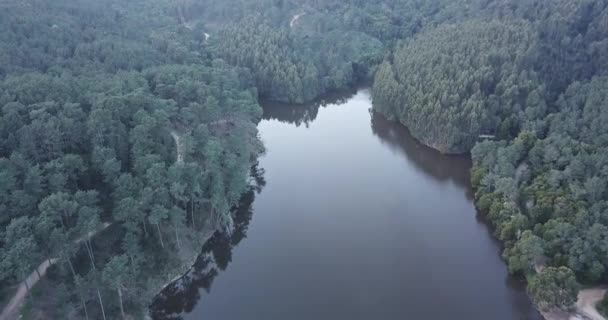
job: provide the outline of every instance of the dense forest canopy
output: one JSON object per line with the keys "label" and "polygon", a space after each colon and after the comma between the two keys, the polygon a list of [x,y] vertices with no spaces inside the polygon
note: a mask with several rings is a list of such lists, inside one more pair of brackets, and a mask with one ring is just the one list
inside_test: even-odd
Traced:
{"label": "dense forest canopy", "polygon": [[461,9],[450,1],[391,0],[375,1],[340,1],[236,0],[220,1],[185,1],[180,12],[186,25],[193,30],[210,34],[209,45],[213,54],[238,67],[244,67],[250,70],[262,97],[283,102],[307,103],[322,94],[347,88],[359,82],[371,80],[376,67],[390,47],[399,39],[410,37],[423,28],[467,13],[455,12]]}
{"label": "dense forest canopy", "polygon": [[556,99],[574,81],[590,80],[594,75],[606,73],[608,10],[606,1],[554,1],[480,1],[475,15],[469,12],[466,19],[449,21],[434,28],[427,28],[414,37],[401,42],[381,66],[374,83],[376,109],[390,117],[397,118],[411,129],[412,133],[427,144],[443,151],[461,153],[471,149],[480,135],[496,136],[500,139],[511,139],[522,130],[543,131],[534,120],[543,120],[547,113],[554,112]]}
{"label": "dense forest canopy", "polygon": [[541,135],[530,132],[522,132],[514,141],[485,142],[472,149],[475,166],[473,174],[479,208],[495,224],[497,236],[507,244],[505,255],[512,272],[531,273],[538,264],[569,268],[575,272],[580,281],[587,283],[595,283],[605,278],[608,265],[608,247],[605,242],[608,238],[608,184],[608,133],[605,124],[608,119],[608,77],[599,77],[584,83],[574,82],[557,101],[558,112],[547,116],[547,134]]}
{"label": "dense forest canopy", "polygon": [[531,116],[536,117],[544,115],[545,110],[532,110],[540,107],[534,103],[541,101],[544,91],[531,67],[535,52],[535,33],[528,23],[517,21],[485,21],[471,20],[463,23],[443,25],[422,34],[397,47],[392,58],[392,65],[385,61],[379,69],[374,88],[374,96],[379,110],[403,123],[425,143],[445,152],[462,152],[470,149],[482,134],[498,134],[500,138],[510,138],[512,134],[517,132],[519,120]]}
{"label": "dense forest canopy", "polygon": [[567,1],[544,1],[526,0],[496,1],[478,1],[476,10],[468,12],[461,21],[453,20],[422,31],[412,38],[401,41],[379,67],[374,84],[374,102],[376,110],[407,125],[415,136],[426,144],[444,152],[472,152],[474,164],[472,176],[478,208],[496,228],[496,236],[506,244],[504,255],[511,272],[526,275],[530,281],[530,294],[541,310],[569,309],[575,301],[579,283],[590,284],[606,281],[607,274],[607,210],[606,143],[607,99],[608,2],[603,0]]}
{"label": "dense forest canopy", "polygon": [[[0,12],[2,28],[0,99],[2,110],[0,121],[0,256],[0,282],[4,288],[23,279],[46,259],[57,260],[50,272],[57,289],[54,305],[46,307],[49,318],[64,318],[75,310],[83,317],[116,319],[122,313],[141,318],[153,297],[166,282],[188,268],[201,248],[204,236],[217,225],[232,228],[231,208],[248,188],[248,173],[262,147],[254,124],[262,117],[256,90],[239,71],[222,61],[209,58],[204,49],[202,40],[185,31],[173,14],[174,4],[162,1],[98,1],[65,0],[51,2],[29,1],[4,1]],[[98,236],[87,237],[105,228]]]}
{"label": "dense forest canopy", "polygon": [[[141,319],[152,299],[165,283],[189,268],[207,235],[216,228],[234,230],[231,209],[250,188],[252,168],[263,149],[255,125],[262,115],[257,99],[306,104],[322,94],[348,88],[362,81],[373,81],[374,111],[404,123],[418,140],[445,153],[473,153],[472,180],[478,208],[495,226],[496,236],[505,243],[504,256],[512,272],[528,276],[531,295],[542,309],[570,308],[581,283],[592,284],[607,280],[608,271],[608,133],[605,128],[608,121],[608,0],[168,0],[88,0],[24,1],[8,0],[0,2],[0,286],[11,289],[47,259],[57,259],[49,271],[56,298],[46,310],[51,318],[117,318],[122,313]],[[28,303],[44,308],[33,299]]]}

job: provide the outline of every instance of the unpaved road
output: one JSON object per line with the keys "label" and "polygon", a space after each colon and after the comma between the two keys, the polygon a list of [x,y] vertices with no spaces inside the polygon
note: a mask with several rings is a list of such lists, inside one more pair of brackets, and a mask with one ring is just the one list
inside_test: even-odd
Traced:
{"label": "unpaved road", "polygon": [[[20,311],[23,305],[28,292],[28,285],[30,290],[42,279],[37,275],[39,273],[41,277],[44,277],[49,267],[58,261],[58,258],[52,258],[46,260],[37,267],[38,272],[38,273],[34,270],[19,286],[16,293],[5,307],[0,315],[0,320],[12,320],[17,319]],[[108,223],[104,223],[101,229],[95,232],[91,232],[87,235],[76,240],[75,243],[79,243],[85,240],[85,238],[90,238],[104,230],[112,224]]]}
{"label": "unpaved road", "polygon": [[175,131],[171,131],[171,135],[176,145],[177,151],[177,157],[176,162],[180,164],[184,162],[184,155],[183,144],[180,135]]}
{"label": "unpaved road", "polygon": [[581,290],[578,295],[578,299],[576,305],[576,310],[571,313],[558,311],[546,312],[540,312],[546,320],[606,320],[606,318],[601,315],[596,308],[597,304],[602,301],[607,291],[606,287],[599,287],[597,288],[592,288]]}
{"label": "unpaved road", "polygon": [[299,13],[301,14],[294,15],[291,20],[290,23],[290,28],[293,28],[294,26],[300,18],[306,14],[307,13]]}
{"label": "unpaved road", "polygon": [[[30,289],[34,287],[41,278],[39,278],[37,273],[34,270],[19,286],[16,293],[11,299],[0,315],[0,320],[9,320],[16,319],[21,308],[27,295],[28,291],[26,284],[26,282]],[[58,260],[56,259],[45,260],[37,269],[41,277],[44,277],[46,273],[48,268]]]}
{"label": "unpaved road", "polygon": [[596,308],[597,304],[602,301],[606,293],[606,288],[591,288],[589,289],[581,290],[578,295],[578,300],[576,305],[578,313],[586,317],[591,320],[606,320],[606,318],[601,315]]}

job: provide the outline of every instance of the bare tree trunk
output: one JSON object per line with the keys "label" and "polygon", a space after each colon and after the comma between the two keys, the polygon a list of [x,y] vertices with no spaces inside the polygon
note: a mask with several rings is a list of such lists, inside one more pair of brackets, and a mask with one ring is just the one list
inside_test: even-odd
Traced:
{"label": "bare tree trunk", "polygon": [[164,244],[163,242],[161,230],[159,224],[156,224],[158,232],[161,245],[162,248],[164,248]]}
{"label": "bare tree trunk", "polygon": [[74,279],[76,279],[76,273],[72,263],[71,264],[71,259],[69,257],[65,257],[65,258],[67,261]]}
{"label": "bare tree trunk", "polygon": [[135,264],[134,259],[132,255],[129,255],[129,257],[131,264],[131,270],[133,274],[134,276],[135,274]]}
{"label": "bare tree trunk", "polygon": [[[92,257],[94,257],[94,254],[91,241],[91,239],[87,234],[87,238],[86,241],[88,245],[89,249],[89,251]],[[91,235],[94,233],[90,233]]]}
{"label": "bare tree trunk", "polygon": [[39,271],[39,269],[37,266],[35,270],[39,280],[41,280],[41,275]]}
{"label": "bare tree trunk", "polygon": [[120,307],[121,315],[123,320],[125,319],[124,307],[123,305],[122,292],[120,287],[117,288],[117,289],[119,297]]}
{"label": "bare tree trunk", "polygon": [[97,288],[97,294],[99,301],[102,313],[102,316],[104,320],[106,320],[106,318],[104,306],[102,300],[102,299],[99,288],[98,290]]}
{"label": "bare tree trunk", "polygon": [[82,292],[79,284],[77,284],[78,296],[80,299],[80,303],[82,304],[82,308],[84,311],[84,318],[87,320],[89,320],[89,312],[87,309],[87,304],[84,300],[84,297],[82,296]]}
{"label": "bare tree trunk", "polygon": [[64,221],[64,215],[66,214],[62,215],[60,221],[62,226],[64,230],[67,230],[66,223]]}
{"label": "bare tree trunk", "polygon": [[90,259],[93,269],[97,270],[96,269],[96,266],[94,260],[94,258],[91,251],[89,247],[88,241],[84,241],[86,250],[87,248],[87,253]]}
{"label": "bare tree trunk", "polygon": [[[76,283],[78,292],[79,290],[79,295],[85,314],[85,319],[87,320],[89,319],[88,315],[88,311],[86,305],[86,303],[83,296],[81,291],[80,284]],[[68,262],[69,267],[72,274],[75,282],[76,282],[76,278],[77,276],[74,268],[70,258],[69,257],[65,257]]]}
{"label": "bare tree trunk", "polygon": [[179,239],[178,231],[178,227],[176,223],[175,228],[175,232],[176,242],[179,250],[180,248],[181,250],[181,245]]}
{"label": "bare tree trunk", "polygon": [[[85,315],[85,319],[88,320],[89,318],[87,309],[85,300],[84,299],[81,292],[79,292],[79,296],[82,304]],[[79,289],[78,289],[79,291],[81,290]]]}
{"label": "bare tree trunk", "polygon": [[27,276],[23,281],[25,285],[26,289],[27,296],[29,297],[31,296],[30,293],[30,288],[27,280]]}
{"label": "bare tree trunk", "polygon": [[191,194],[191,211],[192,223],[193,229],[196,229],[195,220],[195,216],[194,211],[195,213],[195,207],[194,196],[195,195]]}
{"label": "bare tree trunk", "polygon": [[143,223],[144,235],[145,236],[147,236],[147,231],[145,219],[144,218],[142,225]]}
{"label": "bare tree trunk", "polygon": [[[83,296],[82,295],[81,289],[79,284],[76,284],[78,288],[76,289],[79,291],[79,295],[85,314],[85,319],[87,320],[89,319],[88,315],[88,311],[86,305],[86,303]],[[76,282],[76,278],[77,276],[74,268],[69,257],[65,257],[68,262],[69,267],[72,274],[75,282]]]}
{"label": "bare tree trunk", "polygon": [[192,228],[195,229],[196,229],[195,218],[194,211],[191,212]]}

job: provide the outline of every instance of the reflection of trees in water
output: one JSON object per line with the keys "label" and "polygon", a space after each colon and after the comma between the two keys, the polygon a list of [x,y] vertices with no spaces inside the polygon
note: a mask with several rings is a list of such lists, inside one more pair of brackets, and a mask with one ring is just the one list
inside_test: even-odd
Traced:
{"label": "reflection of trees in water", "polygon": [[303,104],[290,104],[270,101],[261,103],[264,111],[263,120],[276,120],[285,123],[293,124],[297,127],[303,124],[307,127],[315,120],[321,107],[326,107],[330,105],[338,105],[345,104],[349,99],[353,97],[357,90],[353,89],[354,90],[347,90],[325,95],[311,103]]}
{"label": "reflection of trees in water", "polygon": [[205,244],[200,254],[192,268],[182,277],[166,287],[155,299],[150,308],[150,314],[153,320],[182,320],[181,314],[191,312],[201,298],[201,288],[209,294],[214,278],[225,270],[232,259],[232,251],[247,235],[247,230],[253,214],[252,206],[256,193],[260,193],[264,186],[263,169],[259,169],[256,164],[251,171],[251,177],[255,183],[241,198],[239,203],[233,211],[234,229],[231,234],[217,231]]}
{"label": "reflection of trees in water", "polygon": [[469,156],[463,155],[445,155],[433,149],[422,144],[413,137],[411,135],[406,127],[397,122],[391,121],[379,114],[373,112],[371,122],[372,132],[385,144],[389,146],[394,150],[400,152],[420,169],[425,173],[440,181],[450,180],[467,190],[467,196],[471,199],[470,180],[469,173],[471,166],[471,161]]}
{"label": "reflection of trees in water", "polygon": [[[470,184],[469,172],[471,167],[470,157],[466,155],[444,155],[434,149],[424,145],[411,136],[407,128],[398,122],[388,120],[382,115],[372,112],[371,127],[374,134],[385,144],[395,151],[401,153],[419,169],[428,175],[439,181],[452,181],[466,190],[466,196],[472,201],[473,193]],[[519,295],[518,292],[525,292],[526,282],[519,278],[506,275],[504,280],[507,286],[513,289],[516,296],[512,298],[513,308],[519,310],[529,310],[526,319],[542,319],[535,308],[529,308],[529,301],[526,295]],[[477,221],[486,225],[487,236],[496,246],[496,256],[501,256],[501,242],[492,234],[493,230],[490,224],[481,214],[475,215]]]}

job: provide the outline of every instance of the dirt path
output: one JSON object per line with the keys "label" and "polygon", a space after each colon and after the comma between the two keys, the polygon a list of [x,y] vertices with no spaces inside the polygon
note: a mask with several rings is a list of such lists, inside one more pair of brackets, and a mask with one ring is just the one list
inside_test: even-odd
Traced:
{"label": "dirt path", "polygon": [[[37,273],[34,270],[19,286],[16,293],[11,299],[0,315],[0,320],[16,319],[21,308],[24,302],[28,292],[28,285],[30,290],[36,285],[41,278],[39,278]],[[44,277],[46,273],[48,268],[58,260],[56,259],[50,259],[45,261],[37,268],[39,273],[41,277]]]}
{"label": "dirt path", "polygon": [[[4,308],[0,316],[0,320],[12,320],[17,319],[20,311],[24,303],[29,289],[30,290],[45,276],[49,267],[58,261],[58,258],[52,258],[46,260],[37,267],[38,273],[34,270],[25,280],[21,282],[15,294]],[[112,224],[108,223],[104,223],[101,229],[95,232],[91,232],[73,242],[77,244],[83,241],[87,238],[90,238],[104,230]],[[37,276],[39,272],[40,277]]]}
{"label": "dirt path", "polygon": [[578,295],[578,300],[576,305],[578,313],[582,315],[591,320],[606,320],[606,318],[601,315],[596,308],[596,305],[603,300],[607,290],[606,288],[591,288],[589,289],[581,290]]}
{"label": "dirt path", "polygon": [[179,135],[176,131],[171,131],[171,135],[176,145],[177,151],[177,157],[176,162],[179,163],[183,163],[184,161],[184,155],[183,144]]}
{"label": "dirt path", "polygon": [[596,306],[604,297],[608,289],[604,287],[599,287],[597,288],[592,288],[581,290],[578,295],[578,299],[576,305],[576,310],[571,313],[558,311],[544,312],[540,312],[546,320],[606,320],[606,318],[600,314],[596,308]]}
{"label": "dirt path", "polygon": [[[195,22],[188,22],[185,17],[183,13],[183,9],[181,6],[177,6],[178,18],[179,22],[186,28],[190,30],[194,30],[195,24]],[[203,32],[204,37],[206,42],[209,39],[210,35],[209,33],[205,32]]]}
{"label": "dirt path", "polygon": [[307,13],[301,13],[293,16],[290,22],[290,28],[293,28],[299,19]]}
{"label": "dirt path", "polygon": [[180,23],[185,27],[191,30],[194,29],[192,28],[194,27],[189,24],[187,22],[185,18],[183,13],[183,9],[181,5],[178,5],[177,8],[178,18]]}

